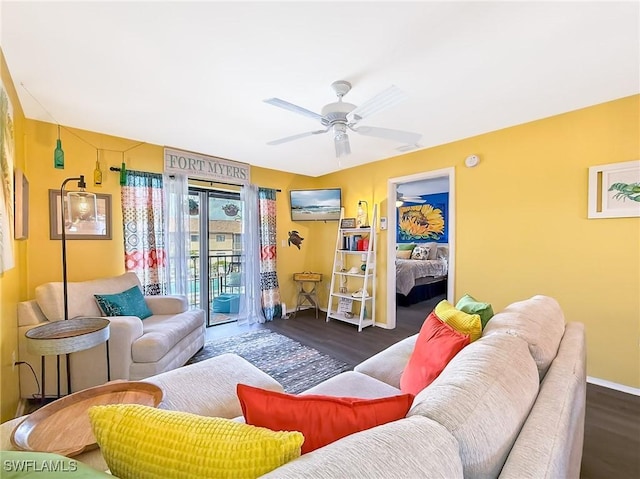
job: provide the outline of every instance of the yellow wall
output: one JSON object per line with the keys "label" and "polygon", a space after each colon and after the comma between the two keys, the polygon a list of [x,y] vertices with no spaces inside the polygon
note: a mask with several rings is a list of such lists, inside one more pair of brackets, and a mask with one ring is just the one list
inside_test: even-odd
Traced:
{"label": "yellow wall", "polygon": [[[14,416],[18,403],[18,369],[13,367],[13,358],[14,352],[17,360],[17,331],[16,304],[25,298],[26,264],[26,241],[12,241],[15,264],[15,267],[0,274],[0,384],[2,395],[0,402],[0,420],[4,421]],[[24,141],[24,116],[2,52],[0,49],[0,66],[2,82],[12,104],[13,110],[15,147],[14,168],[25,169]]]}
{"label": "yellow wall", "polygon": [[[640,338],[640,218],[586,220],[588,166],[640,158],[639,95],[542,120],[314,178],[255,167],[251,168],[252,183],[282,190],[278,195],[278,273],[283,301],[291,308],[295,303],[294,271],[316,271],[326,274],[321,301],[325,306],[337,230],[337,223],[293,223],[290,218],[288,193],[290,189],[341,187],[347,215],[354,216],[358,199],[377,204],[381,215],[386,215],[387,179],[452,166],[456,167],[456,298],[467,292],[493,303],[497,311],[509,303],[536,294],[547,294],[559,299],[568,320],[582,321],[587,325],[588,375],[634,387],[640,387],[640,361],[638,345]],[[0,277],[2,297],[2,421],[12,416],[17,402],[17,377],[11,373],[10,355],[16,344],[15,306],[18,301],[32,297],[37,284],[61,280],[60,242],[49,240],[48,189],[57,189],[65,178],[82,174],[90,179],[95,164],[96,148],[123,151],[138,142],[80,130],[62,129],[62,137],[66,166],[64,170],[54,170],[52,153],[57,133],[55,125],[25,119],[21,125],[24,147],[18,148],[18,166],[22,163],[31,186],[30,209],[30,240],[18,242],[18,267]],[[100,191],[112,195],[113,239],[109,241],[70,241],[68,250],[69,280],[75,281],[118,274],[124,271],[118,174],[107,170],[122,161],[121,153],[106,151],[103,160],[104,184]],[[161,172],[163,163],[161,146],[144,144],[124,154],[128,169]],[[378,246],[378,286],[377,321],[385,322],[387,232],[380,232]],[[302,249],[281,246],[293,228],[304,238]],[[463,159],[472,152],[481,156],[480,166],[470,169],[463,167]],[[14,111],[20,108],[13,93]]]}
{"label": "yellow wall", "polygon": [[[354,216],[358,199],[372,199],[386,216],[387,178],[455,166],[456,190],[456,248],[455,299],[467,292],[492,303],[498,311],[510,303],[537,294],[553,295],[560,303],[568,321],[585,322],[587,332],[588,375],[636,388],[640,386],[640,218],[587,219],[588,166],[640,159],[640,95],[615,101],[342,171],[318,179],[318,185],[342,186],[348,215]],[[383,322],[386,309],[386,256],[378,253],[378,288],[377,320]],[[319,243],[319,258],[333,257],[333,242]],[[480,155],[481,163],[475,168],[464,168],[464,158],[473,153]],[[379,253],[386,250],[387,231],[379,234]],[[332,265],[325,263],[322,271],[329,273]]]}

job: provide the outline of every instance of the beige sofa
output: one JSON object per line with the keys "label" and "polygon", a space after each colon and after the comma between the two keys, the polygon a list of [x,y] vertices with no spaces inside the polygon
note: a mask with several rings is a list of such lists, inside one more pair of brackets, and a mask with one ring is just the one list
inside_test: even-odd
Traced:
{"label": "beige sofa", "polygon": [[[205,312],[199,309],[190,309],[184,296],[146,296],[145,300],[153,315],[143,320],[133,316],[109,317],[110,327],[109,352],[111,379],[140,380],[181,366],[204,345],[205,333]],[[59,281],[38,286],[35,291],[35,299],[18,303],[19,360],[32,366],[39,382],[41,377],[41,357],[29,353],[24,334],[30,329],[39,325],[64,319],[63,286]],[[130,272],[119,276],[89,281],[68,283],[68,296],[69,318],[103,316],[93,295],[120,293],[134,286],[140,287],[140,282],[135,273]],[[100,344],[90,349],[70,354],[71,384],[73,392],[107,382],[106,345]],[[25,365],[20,365],[20,385],[21,397],[30,398],[39,392],[33,372]],[[57,395],[56,356],[47,356],[45,370],[46,396]],[[64,359],[61,363],[61,392],[66,393],[66,365]]]}
{"label": "beige sofa", "polygon": [[[300,457],[263,476],[267,478],[477,478],[579,478],[584,428],[586,382],[584,329],[581,323],[566,323],[558,303],[550,297],[537,296],[511,305],[490,320],[481,338],[463,349],[448,365],[437,379],[417,395],[406,418],[351,435]],[[233,354],[210,359],[219,363],[215,368],[203,362],[147,379],[166,390],[162,407],[206,415],[232,418],[241,414],[241,407],[233,392],[238,381],[279,391],[279,385]],[[400,376],[414,347],[417,335],[399,342],[357,366],[354,370],[338,375],[305,392],[319,394],[376,397],[398,394]],[[100,469],[105,466],[96,450],[78,457]],[[18,420],[3,424],[2,431],[5,438]]]}

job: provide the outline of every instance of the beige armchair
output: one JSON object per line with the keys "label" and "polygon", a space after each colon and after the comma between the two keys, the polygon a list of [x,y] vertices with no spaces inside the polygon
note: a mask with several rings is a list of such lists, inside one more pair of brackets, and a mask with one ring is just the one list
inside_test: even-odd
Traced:
{"label": "beige armchair", "polygon": [[[189,309],[185,296],[145,296],[145,300],[153,315],[143,320],[135,316],[110,316],[110,333],[109,346],[111,379],[138,380],[180,367],[204,345],[205,333],[205,312],[200,309]],[[31,398],[38,393],[41,374],[41,357],[29,353],[24,334],[32,328],[50,321],[64,320],[63,283],[55,282],[38,286],[35,291],[35,299],[18,303],[19,360],[27,363],[33,368],[35,375],[27,365],[20,365],[20,390],[22,398]],[[80,282],[68,282],[68,298],[69,318],[84,317],[103,317],[93,294],[111,294],[120,293],[134,286],[141,286],[135,273],[126,273],[116,277]],[[70,354],[71,392],[105,383],[107,378],[106,344],[100,344],[90,349]],[[47,396],[57,395],[56,356],[46,356],[45,379]],[[60,380],[63,394],[66,392],[66,361],[61,359]]]}

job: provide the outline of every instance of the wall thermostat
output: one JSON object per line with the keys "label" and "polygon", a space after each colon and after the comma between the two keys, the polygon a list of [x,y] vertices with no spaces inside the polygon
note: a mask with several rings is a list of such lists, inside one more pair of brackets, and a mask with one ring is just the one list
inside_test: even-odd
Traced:
{"label": "wall thermostat", "polygon": [[469,155],[465,160],[465,165],[470,168],[473,167],[477,166],[480,160],[478,156],[476,155]]}

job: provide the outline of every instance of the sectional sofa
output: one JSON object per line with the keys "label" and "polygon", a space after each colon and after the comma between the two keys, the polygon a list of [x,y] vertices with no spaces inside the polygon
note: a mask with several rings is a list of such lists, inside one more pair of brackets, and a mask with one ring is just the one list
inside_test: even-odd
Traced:
{"label": "sectional sofa", "polygon": [[[548,296],[535,296],[529,299],[511,304],[488,322],[480,339],[467,346],[454,357],[435,381],[417,394],[405,418],[352,434],[291,461],[263,476],[267,478],[358,478],[423,478],[579,478],[584,428],[586,385],[585,356],[585,333],[582,323],[566,322],[559,304]],[[238,382],[281,392],[280,384],[235,355],[226,355],[208,360],[217,362],[216,369],[204,362],[167,372],[147,379],[163,388],[165,396],[161,407],[210,416],[233,418],[241,415],[242,409],[234,390]],[[354,370],[340,374],[303,393],[373,398],[400,394],[400,377],[416,343],[416,335],[397,343],[360,364]],[[98,450],[77,457],[99,469],[106,467]],[[17,420],[1,425],[4,441]]]}

